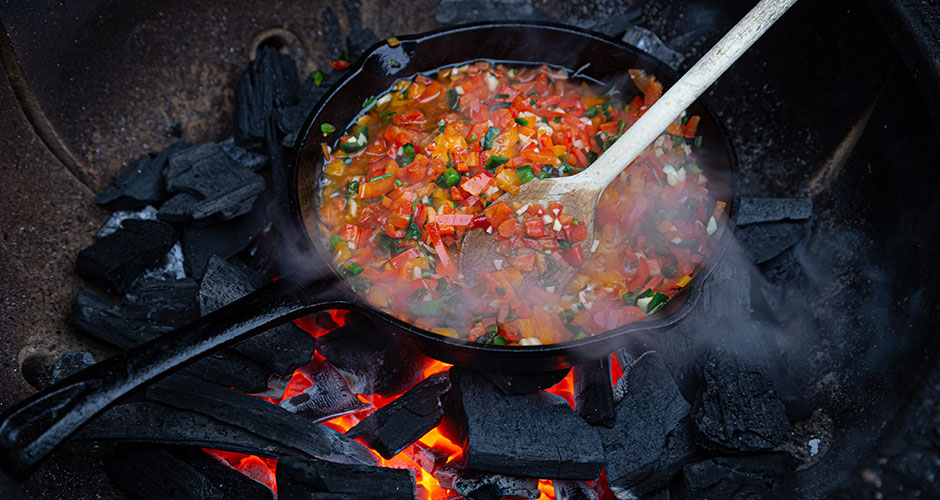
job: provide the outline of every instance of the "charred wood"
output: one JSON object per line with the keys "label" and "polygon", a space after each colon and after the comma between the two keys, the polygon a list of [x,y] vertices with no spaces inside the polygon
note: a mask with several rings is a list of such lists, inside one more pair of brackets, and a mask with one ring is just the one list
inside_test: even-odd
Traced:
{"label": "charred wood", "polygon": [[406,469],[396,469],[362,465],[332,463],[326,461],[301,458],[285,458],[278,462],[277,470],[278,500],[289,500],[318,498],[331,498],[327,496],[318,496],[317,493],[343,494],[347,498],[388,499],[413,500],[416,494],[414,472]]}
{"label": "charred wood", "polygon": [[356,412],[369,406],[359,400],[357,396],[349,390],[347,383],[340,373],[327,362],[315,361],[299,369],[310,381],[312,385],[301,393],[279,402],[281,407],[292,413],[298,414],[314,423],[318,423],[341,415]]}
{"label": "charred wood", "polygon": [[80,251],[76,263],[77,273],[90,282],[103,286],[112,291],[123,293],[140,274],[155,266],[177,241],[177,231],[170,225],[159,221],[141,220],[125,220],[118,231],[98,240],[95,244]]}
{"label": "charred wood", "polygon": [[591,425],[603,425],[609,427],[613,425],[616,419],[616,415],[610,369],[610,357],[605,357],[600,360],[574,367],[574,387],[575,411]]}
{"label": "charred wood", "polygon": [[786,452],[774,452],[757,455],[730,457],[718,457],[686,465],[683,469],[682,476],[673,487],[672,492],[676,500],[711,498],[736,498],[789,499],[793,496],[795,460]]}

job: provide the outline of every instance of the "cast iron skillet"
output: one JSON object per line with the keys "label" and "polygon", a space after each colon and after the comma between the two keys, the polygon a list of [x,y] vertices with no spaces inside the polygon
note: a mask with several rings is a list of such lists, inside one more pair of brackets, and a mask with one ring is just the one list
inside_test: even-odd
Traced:
{"label": "cast iron skillet", "polygon": [[[599,35],[561,25],[512,22],[470,25],[400,38],[400,45],[377,44],[332,88],[311,113],[299,136],[294,163],[290,166],[288,191],[292,222],[286,229],[297,247],[298,269],[281,279],[173,333],[105,360],[23,401],[0,418],[0,459],[7,473],[21,479],[57,446],[88,420],[137,387],[219,349],[277,325],[321,309],[355,309],[367,313],[427,355],[452,364],[526,373],[559,369],[602,356],[623,345],[633,331],[664,330],[687,315],[700,294],[706,278],[725,247],[734,223],[735,207],[732,203],[731,220],[712,244],[713,253],[705,267],[685,289],[668,303],[659,319],[625,326],[597,336],[561,344],[523,347],[484,345],[436,335],[377,311],[348,288],[331,265],[320,234],[317,213],[317,189],[322,163],[321,142],[334,143],[341,130],[324,139],[320,130],[320,123],[346,124],[360,112],[363,101],[388,89],[395,80],[446,66],[483,59],[521,64],[546,63],[571,69],[582,68],[582,75],[622,88],[627,96],[637,93],[625,70],[638,67],[653,73],[668,86],[677,78],[662,63],[624,44]],[[698,130],[704,139],[706,157],[699,153],[713,196],[731,202],[732,170],[735,164],[733,152],[712,117],[699,103],[689,111],[702,117]]]}

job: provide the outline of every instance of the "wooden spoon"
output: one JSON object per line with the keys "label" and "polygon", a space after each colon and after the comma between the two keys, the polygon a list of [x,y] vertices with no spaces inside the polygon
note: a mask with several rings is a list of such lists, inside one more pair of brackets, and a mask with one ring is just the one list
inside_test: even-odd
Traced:
{"label": "wooden spoon", "polygon": [[[741,56],[796,0],[762,0],[747,14],[714,46],[633,125],[586,170],[573,176],[535,180],[523,184],[516,195],[505,194],[499,200],[512,205],[541,204],[544,208],[552,201],[562,204],[566,214],[585,222],[588,236],[581,246],[586,259],[592,250],[596,207],[600,196],[606,187],[699,96]],[[491,271],[495,269],[494,261],[500,259],[494,235],[479,230],[468,232],[462,241],[460,255],[460,270],[464,279],[473,283],[483,270]],[[556,289],[561,293],[577,270],[567,266],[556,278],[560,286]]]}

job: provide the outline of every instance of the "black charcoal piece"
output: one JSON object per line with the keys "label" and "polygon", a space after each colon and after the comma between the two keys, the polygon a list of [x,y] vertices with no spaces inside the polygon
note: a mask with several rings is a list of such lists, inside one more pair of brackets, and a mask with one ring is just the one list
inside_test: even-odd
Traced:
{"label": "black charcoal piece", "polygon": [[141,156],[116,178],[113,185],[109,187],[96,198],[96,203],[112,210],[136,210],[151,204],[157,206],[168,197],[164,185],[163,170],[170,155],[189,146],[183,141],[178,141],[159,153],[153,158],[146,156]]}
{"label": "black charcoal piece", "polygon": [[761,224],[754,224],[737,228],[734,233],[741,245],[754,262],[758,264],[769,261],[808,237],[812,230],[812,221],[779,221]]}
{"label": "black charcoal piece", "polygon": [[230,498],[239,498],[254,499],[256,494],[260,498],[267,499],[268,492],[274,493],[267,486],[258,482],[239,471],[222,458],[193,447],[174,447],[169,450],[173,455],[181,460],[208,479],[221,491]]}
{"label": "black charcoal piece", "polygon": [[795,497],[794,487],[795,461],[787,452],[775,452],[756,455],[731,457],[718,457],[686,465],[683,469],[682,475],[673,488],[673,498],[678,500],[712,498],[719,499],[790,499]]}
{"label": "black charcoal piece", "polygon": [[555,491],[556,500],[598,500],[599,497],[597,493],[583,482],[579,481],[563,480],[554,480],[553,484]]}
{"label": "black charcoal piece", "polygon": [[776,392],[772,381],[755,366],[727,353],[717,352],[708,358],[703,367],[704,388],[696,400],[693,415],[701,446],[719,451],[746,452],[770,450],[785,440],[789,427],[785,409]]}
{"label": "black charcoal piece", "polygon": [[355,412],[367,407],[355,394],[350,391],[345,380],[339,372],[327,362],[314,362],[298,369],[310,380],[312,385],[299,394],[280,402],[280,406],[309,420],[314,423],[318,423],[342,415]]}
{"label": "black charcoal piece", "polygon": [[[311,335],[290,322],[269,330],[237,344],[232,349],[250,358],[280,376],[289,376],[299,367],[308,363],[313,356],[316,348],[316,341]],[[211,257],[199,290],[199,303],[202,314],[206,315],[256,290],[263,280],[246,269],[242,269],[216,257]]]}
{"label": "black charcoal piece", "polygon": [[222,386],[183,375],[175,375],[157,382],[146,390],[146,399],[169,405],[179,409],[194,411],[252,432],[266,439],[297,450],[309,456],[337,462],[375,464],[375,456],[364,446],[325,426],[312,424],[307,420],[268,402]]}
{"label": "black charcoal piece", "polygon": [[214,143],[204,143],[176,153],[170,158],[164,173],[167,191],[176,194],[164,203],[158,212],[158,217],[163,220],[176,222],[197,221],[201,223],[210,222],[210,217],[228,220],[250,211],[258,194],[264,190],[265,185],[264,178],[248,169],[237,164],[231,159]]}
{"label": "black charcoal piece", "polygon": [[606,471],[609,484],[620,489],[631,489],[643,484],[642,489],[651,491],[668,482],[657,479],[679,469],[683,462],[691,458],[691,439],[682,439],[683,428],[680,424],[689,412],[690,406],[681,393],[659,354],[652,352],[646,352],[624,370],[624,374],[617,384],[624,397],[617,403],[617,423],[610,429],[598,427],[606,456]]}
{"label": "black charcoal piece", "polygon": [[449,455],[446,451],[426,445],[420,441],[417,441],[405,449],[403,453],[413,460],[416,464],[424,470],[433,473],[440,467],[447,463]]}
{"label": "black charcoal piece", "polygon": [[362,420],[355,426],[347,431],[346,435],[354,439],[362,438],[366,445],[375,450],[385,458],[389,459],[438,425],[443,417],[442,400],[451,388],[447,371],[433,375],[420,382],[393,401]]}
{"label": "black charcoal piece", "polygon": [[428,365],[429,359],[419,354],[391,332],[365,317],[349,314],[345,325],[317,338],[317,350],[350,381],[350,390],[362,394],[379,394],[385,396],[392,396],[400,394],[423,378],[423,368]]}
{"label": "black charcoal piece", "polygon": [[699,455],[699,448],[696,446],[691,418],[685,417],[667,436],[662,451],[654,461],[625,478],[610,484],[611,489],[620,497],[634,497],[639,496],[643,498],[655,491],[665,488],[680,471],[684,465],[696,459]]}
{"label": "black charcoal piece", "polygon": [[309,492],[338,493],[346,494],[346,498],[365,498],[413,500],[416,496],[414,471],[406,469],[396,469],[363,465],[342,464],[301,458],[286,458],[279,461],[276,472],[279,500],[289,500],[319,498],[309,496]]}
{"label": "black charcoal piece", "polygon": [[232,160],[239,165],[250,170],[257,171],[268,165],[268,156],[262,153],[247,150],[237,145],[234,140],[234,136],[227,139],[218,144],[222,151]]}
{"label": "black charcoal piece", "polygon": [[27,496],[25,492],[19,484],[4,471],[0,469],[0,498],[7,500],[30,500],[31,497]]}
{"label": "black charcoal piece", "polygon": [[[169,281],[162,285],[152,285],[145,281],[133,290],[145,295],[133,295],[134,291],[127,295],[123,306],[115,306],[92,290],[82,289],[76,296],[68,322],[80,332],[121,349],[126,350],[174,330],[198,317],[198,305],[192,292],[192,280],[187,279],[176,285]],[[271,372],[245,356],[231,350],[224,350],[186,367],[184,371],[204,379],[252,393],[264,390]],[[158,289],[169,290],[161,299],[144,302],[140,299]],[[172,301],[171,296],[183,302]]]}
{"label": "black charcoal piece", "polygon": [[804,220],[810,218],[813,213],[813,204],[811,198],[806,197],[802,198],[742,198],[739,207],[736,220],[736,225],[741,226],[756,223],[763,223],[787,220]]}
{"label": "black charcoal piece", "polygon": [[243,74],[236,89],[235,102],[235,125],[234,138],[236,144],[243,148],[254,151],[262,151],[265,141],[265,132],[268,122],[275,117],[278,110],[296,104],[300,85],[295,63],[289,55],[281,54],[273,47],[263,47]]}
{"label": "black charcoal piece", "polygon": [[100,239],[93,245],[80,251],[76,263],[77,273],[88,281],[105,287],[110,290],[123,293],[132,282],[142,273],[157,264],[173,245],[177,239],[177,231],[170,225],[159,221],[139,220],[126,220],[121,225],[121,229],[112,234]]}
{"label": "black charcoal piece", "polygon": [[517,475],[550,479],[569,479],[596,480],[604,462],[603,450],[597,431],[580,418],[563,399],[555,395],[543,392],[525,395],[503,395],[481,375],[464,369],[452,368],[450,372],[452,387],[448,405],[465,435],[464,453],[468,469],[499,473],[510,471]]}
{"label": "black charcoal piece", "polygon": [[500,500],[505,497],[516,498],[535,499],[540,496],[537,479],[516,477],[502,474],[468,470],[464,469],[463,464],[448,463],[433,474],[443,488],[454,490],[468,500]]}
{"label": "black charcoal piece", "polygon": [[94,359],[90,353],[82,351],[70,351],[65,353],[58,359],[53,368],[51,383],[54,384],[94,364]]}
{"label": "black charcoal piece", "polygon": [[163,279],[147,277],[136,281],[125,295],[122,301],[122,311],[126,317],[151,323],[175,327],[179,327],[198,319],[200,315],[197,299],[198,285],[193,278],[171,279]]}
{"label": "black charcoal piece", "polygon": [[536,392],[554,386],[563,379],[569,373],[570,369],[557,370],[534,373],[513,373],[497,371],[489,371],[481,373],[502,392],[505,394],[527,394]]}
{"label": "black charcoal piece", "polygon": [[259,211],[254,211],[228,221],[224,221],[204,227],[189,224],[184,226],[180,240],[184,257],[184,266],[187,274],[197,279],[201,279],[204,275],[210,258],[214,255],[222,259],[228,259],[245,249],[263,232],[268,225],[266,218]]}
{"label": "black charcoal piece", "polygon": [[[108,462],[108,475],[112,482],[116,485],[132,500],[162,500],[167,499],[218,500],[231,499],[256,500],[273,499],[275,495],[271,489],[260,483],[252,480],[230,467],[226,473],[223,465],[219,464],[211,469],[214,474],[207,476],[203,471],[168,451],[154,446],[121,446]],[[210,466],[204,461],[200,461],[203,467]]]}
{"label": "black charcoal piece", "polygon": [[616,419],[616,415],[610,369],[610,359],[608,355],[599,360],[574,367],[574,387],[575,411],[590,424],[597,425],[612,426]]}
{"label": "black charcoal piece", "polygon": [[76,434],[76,439],[92,439],[125,441],[129,442],[195,446],[277,458],[278,457],[300,455],[300,451],[264,438],[245,430],[193,411],[182,410],[154,402],[144,401],[120,404],[96,417]]}

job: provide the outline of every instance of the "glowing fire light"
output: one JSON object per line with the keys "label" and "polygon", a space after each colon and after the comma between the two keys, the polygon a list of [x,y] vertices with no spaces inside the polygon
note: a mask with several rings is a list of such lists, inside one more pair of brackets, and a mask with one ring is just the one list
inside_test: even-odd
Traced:
{"label": "glowing fire light", "polygon": [[[430,471],[425,470],[408,455],[414,445],[387,460],[375,454],[380,465],[385,467],[409,469],[415,473],[417,498],[421,500],[447,500],[455,497],[455,493],[442,487]],[[241,472],[277,491],[276,478],[277,460],[225,451],[207,449],[203,451],[219,456]],[[388,397],[374,395],[357,395],[364,402],[372,406],[356,413],[343,415],[323,423],[338,432],[344,433],[376,410],[395,400],[399,395]],[[438,426],[427,433],[417,441],[423,445],[447,457],[446,463],[462,459],[462,448],[446,437],[442,431],[442,426]],[[278,399],[263,398],[274,404],[301,393],[313,384],[305,374],[303,366],[293,374],[282,397]],[[559,383],[545,390],[563,398],[573,409],[574,405],[574,384],[573,375],[570,371]],[[310,317],[297,320],[296,324],[316,337],[330,331],[317,325]],[[555,500],[555,490],[551,480],[540,479],[538,483],[540,495],[538,500]],[[434,360],[424,370],[424,378],[448,369],[450,365]],[[624,371],[615,355],[611,355],[611,375],[613,380],[618,380]],[[335,324],[344,325],[346,311],[328,311]],[[612,498],[603,473],[597,484],[604,490],[602,499]],[[309,366],[327,362],[318,352]]]}

